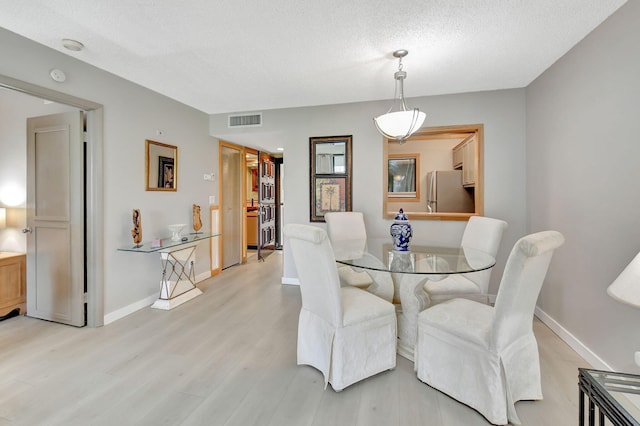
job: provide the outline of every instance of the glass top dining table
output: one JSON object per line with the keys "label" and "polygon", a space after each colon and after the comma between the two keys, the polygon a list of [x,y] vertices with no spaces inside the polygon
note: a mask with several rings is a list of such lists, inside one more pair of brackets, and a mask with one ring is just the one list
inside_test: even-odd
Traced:
{"label": "glass top dining table", "polygon": [[413,240],[407,252],[394,251],[392,238],[374,238],[365,240],[348,240],[334,243],[332,247],[337,263],[350,266],[356,270],[368,272],[375,279],[376,274],[387,273],[391,275],[394,287],[394,301],[398,317],[398,354],[412,360],[417,333],[417,324],[418,314],[432,303],[424,288],[426,280],[438,281],[452,274],[472,273],[492,268],[496,262],[495,258],[488,253],[465,247],[446,247],[436,246],[423,241]]}
{"label": "glass top dining table", "polygon": [[[446,247],[436,246],[421,242],[411,243],[409,251],[402,252],[393,250],[393,244],[390,238],[373,238],[365,241],[349,240],[337,242],[333,245],[335,258],[338,263],[364,269],[383,271],[394,273],[436,275],[444,275],[475,272],[491,268],[495,265],[495,258],[489,254],[475,249],[463,247]],[[381,262],[371,262],[372,256]]]}

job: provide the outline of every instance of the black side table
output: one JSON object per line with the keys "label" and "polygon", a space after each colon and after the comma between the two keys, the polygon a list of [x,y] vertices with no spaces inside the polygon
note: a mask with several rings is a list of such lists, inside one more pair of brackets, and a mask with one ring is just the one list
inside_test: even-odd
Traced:
{"label": "black side table", "polygon": [[596,406],[598,410],[599,426],[605,426],[605,416],[614,426],[633,425],[640,426],[640,375],[612,372],[579,368],[579,426],[585,426],[585,394],[588,399],[588,426],[595,426]]}

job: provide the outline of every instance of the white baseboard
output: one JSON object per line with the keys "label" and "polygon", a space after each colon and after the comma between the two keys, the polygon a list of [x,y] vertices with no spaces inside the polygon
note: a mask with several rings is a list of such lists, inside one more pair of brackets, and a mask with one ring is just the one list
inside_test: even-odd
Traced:
{"label": "white baseboard", "polygon": [[109,313],[104,316],[104,324],[105,326],[134,312],[141,309],[149,306],[155,302],[158,298],[157,294],[147,297],[115,311]]}
{"label": "white baseboard", "polygon": [[212,275],[210,271],[205,271],[205,272],[198,274],[195,278],[195,282],[198,283],[212,277]]}
{"label": "white baseboard", "polygon": [[561,325],[538,307],[536,307],[535,314],[539,319],[553,331],[566,343],[594,368],[609,371],[613,371],[613,368],[607,364],[599,357]]}
{"label": "white baseboard", "polygon": [[[152,295],[131,304],[115,311],[107,314],[104,317],[104,325],[106,325],[124,317],[138,310],[149,306],[155,303],[158,299],[158,294]],[[198,274],[195,278],[196,283],[206,280],[212,276],[210,271],[205,271],[205,272]]]}
{"label": "white baseboard", "polygon": [[300,283],[298,278],[294,278],[286,277],[283,276],[281,280],[281,283],[287,285],[295,285],[299,286],[300,284]]}

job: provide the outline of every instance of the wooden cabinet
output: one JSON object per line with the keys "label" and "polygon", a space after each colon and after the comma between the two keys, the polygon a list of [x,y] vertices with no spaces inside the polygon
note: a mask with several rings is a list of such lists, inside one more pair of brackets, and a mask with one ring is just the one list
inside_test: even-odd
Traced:
{"label": "wooden cabinet", "polygon": [[453,148],[453,168],[459,170],[463,170],[463,186],[467,187],[471,187],[475,186],[475,160],[476,156],[475,153],[476,149],[475,144],[475,137],[472,135],[461,142]]}
{"label": "wooden cabinet", "polygon": [[258,222],[257,211],[249,211],[246,215],[247,242],[247,245],[253,247],[257,247],[258,241]]}
{"label": "wooden cabinet", "polygon": [[471,138],[465,144],[463,148],[463,186],[473,186],[475,183],[475,139]]}
{"label": "wooden cabinet", "polygon": [[21,314],[24,314],[26,309],[26,254],[20,253],[0,252],[0,316],[5,314],[18,307],[21,309]]}
{"label": "wooden cabinet", "polygon": [[463,165],[463,144],[457,144],[453,149],[453,168],[456,169],[462,169]]}

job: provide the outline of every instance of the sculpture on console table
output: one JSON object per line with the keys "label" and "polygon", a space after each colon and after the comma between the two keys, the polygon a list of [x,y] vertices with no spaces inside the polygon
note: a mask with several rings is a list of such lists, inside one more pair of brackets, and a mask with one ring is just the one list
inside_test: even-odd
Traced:
{"label": "sculpture on console table", "polygon": [[202,223],[200,215],[200,211],[201,209],[199,205],[195,204],[193,204],[193,228],[195,232],[195,234],[198,234],[198,232],[202,227]]}
{"label": "sculpture on console table", "polygon": [[132,228],[131,233],[136,248],[139,247],[142,240],[142,234],[141,217],[139,209],[133,209],[132,213],[133,229]]}

